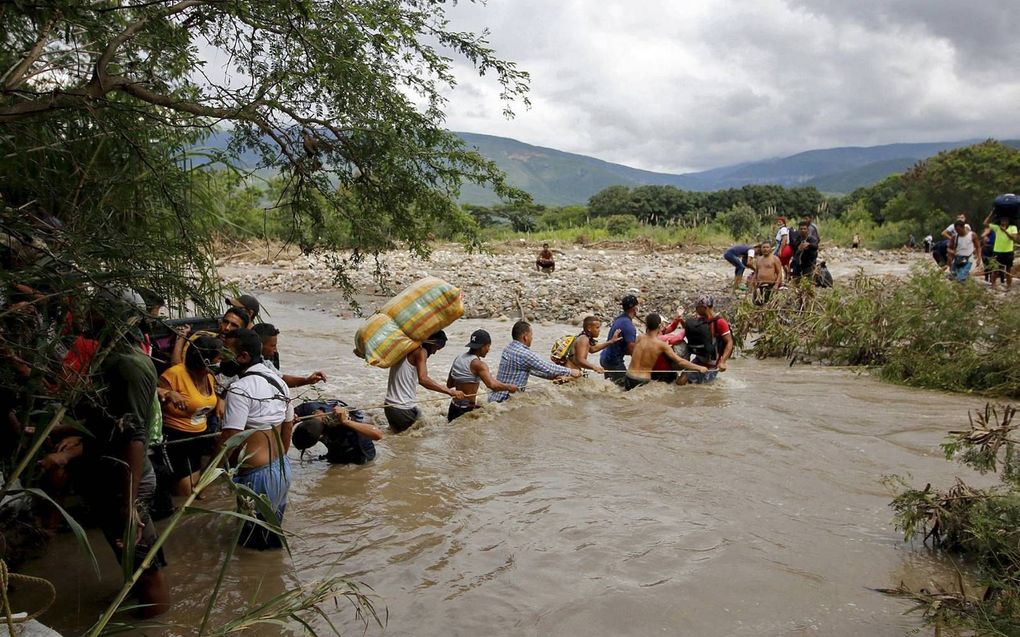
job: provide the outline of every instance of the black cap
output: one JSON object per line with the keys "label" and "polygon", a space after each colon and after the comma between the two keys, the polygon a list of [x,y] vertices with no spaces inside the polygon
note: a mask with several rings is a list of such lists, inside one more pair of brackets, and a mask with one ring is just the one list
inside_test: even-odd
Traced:
{"label": "black cap", "polygon": [[639,301],[636,296],[631,294],[626,296],[622,299],[622,306],[625,311],[630,309],[638,305]]}
{"label": "black cap", "polygon": [[466,346],[468,349],[473,350],[478,349],[486,345],[491,344],[491,336],[486,330],[480,329],[472,333],[470,340]]}
{"label": "black cap", "polygon": [[226,302],[231,306],[243,308],[247,310],[252,321],[258,316],[260,309],[259,301],[254,297],[250,295],[241,295],[235,298],[225,297]]}

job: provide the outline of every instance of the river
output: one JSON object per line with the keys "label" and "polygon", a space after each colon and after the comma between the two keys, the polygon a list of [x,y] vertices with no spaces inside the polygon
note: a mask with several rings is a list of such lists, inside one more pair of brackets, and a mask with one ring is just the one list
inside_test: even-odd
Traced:
{"label": "river", "polygon": [[[655,384],[625,394],[598,378],[558,387],[536,378],[510,402],[445,423],[445,400],[424,404],[427,422],[408,433],[386,437],[374,462],[358,468],[296,461],[285,527],[294,534],[292,554],[241,552],[231,566],[214,619],[224,621],[252,602],[328,574],[345,574],[373,589],[377,608],[389,615],[386,629],[369,626],[368,635],[850,635],[903,636],[919,625],[918,617],[902,615],[910,605],[869,589],[954,581],[953,569],[915,544],[905,544],[891,523],[890,494],[879,478],[895,473],[947,487],[956,474],[972,480],[972,472],[943,460],[938,445],[947,430],[965,422],[967,410],[984,404],[979,399],[892,386],[850,371],[738,358],[713,386],[676,388]],[[264,299],[271,321],[283,330],[279,342],[285,372],[325,371],[330,381],[322,391],[362,406],[382,403],[387,372],[368,367],[351,353],[356,322],[310,306],[327,301],[280,294]],[[207,515],[189,518],[167,547],[174,602],[166,627],[133,631],[149,635],[190,635],[203,610],[231,531]],[[107,547],[95,536],[106,574],[98,584],[65,535],[28,572],[47,574],[59,586],[61,602],[43,618],[66,635],[79,634],[116,590],[118,577]],[[450,345],[430,360],[430,371],[441,380],[473,330],[483,326],[493,334],[492,370],[511,330],[508,322],[464,320],[449,328]],[[345,634],[361,634],[362,627],[348,603],[324,609]],[[534,349],[545,356],[553,340],[573,327],[536,324]],[[285,629],[270,626],[257,634],[302,634],[297,624]],[[228,505],[220,495],[203,506]]]}

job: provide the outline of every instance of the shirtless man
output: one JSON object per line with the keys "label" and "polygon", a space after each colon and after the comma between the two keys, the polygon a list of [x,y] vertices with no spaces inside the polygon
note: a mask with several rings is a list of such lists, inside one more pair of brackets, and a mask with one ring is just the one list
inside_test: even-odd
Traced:
{"label": "shirtless man", "polygon": [[491,349],[491,336],[487,331],[479,329],[473,333],[467,346],[468,350],[453,361],[447,380],[447,387],[463,392],[464,399],[452,399],[448,411],[448,423],[477,408],[476,397],[482,382],[491,391],[505,391],[516,394],[518,386],[500,382],[493,377],[484,359]]}
{"label": "shirtless man", "polygon": [[759,246],[760,254],[755,260],[754,268],[756,275],[755,279],[756,285],[753,295],[755,305],[764,305],[769,299],[773,291],[782,285],[784,269],[781,260],[772,253],[772,246],[768,243],[764,243]]}
{"label": "shirtless man", "polygon": [[554,255],[550,248],[548,243],[544,243],[542,248],[536,260],[536,269],[548,273],[552,273],[555,269]]}
{"label": "shirtless man", "polygon": [[584,319],[582,326],[582,332],[575,339],[572,346],[573,351],[571,356],[563,363],[568,368],[581,370],[588,369],[603,375],[605,370],[600,365],[588,363],[588,358],[590,354],[599,352],[623,339],[619,329],[614,337],[603,343],[596,343],[600,332],[602,321],[594,316],[589,316]]}
{"label": "shirtless man", "polygon": [[654,379],[663,382],[678,382],[679,373],[674,371],[666,372],[652,372],[653,367],[660,356],[664,355],[675,363],[680,368],[703,373],[707,372],[707,368],[693,363],[677,355],[669,345],[658,337],[662,321],[660,315],[652,313],[647,315],[645,321],[646,333],[637,339],[626,375],[624,387],[627,391],[645,384]]}

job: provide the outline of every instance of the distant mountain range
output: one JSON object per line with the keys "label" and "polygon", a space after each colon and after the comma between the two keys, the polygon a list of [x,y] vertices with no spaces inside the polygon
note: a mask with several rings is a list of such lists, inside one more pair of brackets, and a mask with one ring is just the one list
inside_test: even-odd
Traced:
{"label": "distant mountain range", "polygon": [[[738,164],[695,173],[673,174],[645,171],[576,154],[526,144],[507,138],[469,133],[457,133],[471,147],[497,164],[508,175],[510,183],[530,193],[536,202],[548,205],[563,205],[586,202],[591,195],[609,186],[672,185],[686,190],[707,191],[741,187],[748,184],[776,184],[790,187],[813,186],[823,192],[835,194],[848,193],[859,187],[871,185],[892,174],[904,171],[919,161],[944,151],[977,143],[984,140],[908,144],[903,143],[869,147],[845,147],[808,151],[785,157]],[[492,192],[469,184],[463,188],[461,202],[489,205],[498,201]],[[1020,149],[1020,140],[1002,142]]]}
{"label": "distant mountain range", "polygon": [[[497,164],[507,175],[510,183],[530,193],[536,203],[547,205],[585,204],[591,196],[609,186],[670,185],[687,190],[708,191],[741,187],[748,184],[774,184],[791,187],[813,186],[826,193],[840,194],[873,184],[892,174],[902,172],[917,162],[944,151],[976,143],[984,140],[906,144],[902,143],[868,147],[843,147],[808,151],[785,157],[743,163],[694,173],[674,174],[646,171],[577,154],[527,144],[508,138],[479,134],[458,132],[466,144]],[[460,199],[462,203],[492,205],[500,201],[492,191],[465,183]],[[224,149],[229,138],[225,132],[218,132],[207,138],[203,146]],[[243,167],[254,167],[258,157],[247,151],[238,160]],[[1020,140],[1004,140],[1005,144],[1020,149]]]}

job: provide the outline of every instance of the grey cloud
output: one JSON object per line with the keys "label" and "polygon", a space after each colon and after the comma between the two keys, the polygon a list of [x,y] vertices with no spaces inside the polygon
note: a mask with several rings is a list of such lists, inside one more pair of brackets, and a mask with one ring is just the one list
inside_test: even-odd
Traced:
{"label": "grey cloud", "polygon": [[[460,85],[451,95],[449,124],[452,128],[499,135],[643,168],[674,171],[699,169],[830,146],[978,138],[1020,134],[1010,107],[1020,101],[1020,86],[1012,60],[1017,46],[989,23],[1008,23],[1004,1],[968,8],[969,22],[948,2],[923,3],[868,0],[852,4],[826,0],[764,0],[760,2],[718,2],[708,11],[687,13],[672,2],[608,0],[597,7],[584,1],[492,0],[486,8],[472,8],[457,28],[491,27],[494,48],[532,74],[532,109],[510,122],[503,121],[491,78],[478,78],[461,66]],[[982,57],[985,49],[996,49],[998,57]],[[962,60],[981,71],[965,72]]]}

